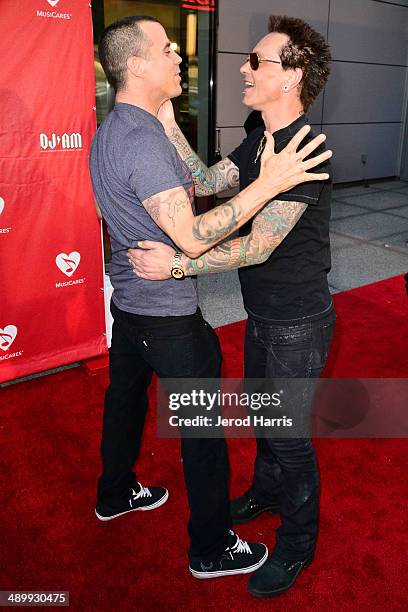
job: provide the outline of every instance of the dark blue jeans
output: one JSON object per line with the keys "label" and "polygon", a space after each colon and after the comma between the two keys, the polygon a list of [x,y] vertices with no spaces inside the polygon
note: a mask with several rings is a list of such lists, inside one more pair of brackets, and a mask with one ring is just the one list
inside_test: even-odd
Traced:
{"label": "dark blue jeans", "polygon": [[[277,530],[276,553],[284,559],[297,560],[313,555],[318,534],[319,494],[319,476],[317,460],[310,439],[290,439],[257,438],[257,449],[251,493],[259,503],[280,503],[281,525]],[[248,319],[245,340],[245,378],[318,378],[326,361],[332,337],[335,317],[332,310],[322,319],[293,326],[279,326]],[[311,387],[306,382],[304,391],[301,395],[303,401],[312,402]]]}
{"label": "dark blue jeans", "polygon": [[[132,470],[139,453],[145,417],[148,406],[147,391],[154,371],[161,378],[220,378],[221,352],[218,339],[214,331],[198,311],[194,315],[175,317],[152,317],[135,315],[119,310],[112,302],[111,309],[114,320],[110,353],[110,384],[106,392],[101,446],[103,471],[98,483],[98,500],[102,503],[115,507],[127,502],[130,488],[134,485],[136,477]],[[228,530],[231,526],[228,491],[229,470],[226,444],[224,439],[182,439],[181,444],[184,474],[190,509],[189,533],[191,539],[190,556],[211,561],[224,551],[227,545]]]}

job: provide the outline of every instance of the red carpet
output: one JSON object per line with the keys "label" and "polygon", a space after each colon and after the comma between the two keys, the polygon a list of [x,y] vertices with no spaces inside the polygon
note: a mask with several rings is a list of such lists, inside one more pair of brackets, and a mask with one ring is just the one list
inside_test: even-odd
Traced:
{"label": "red carpet", "polygon": [[[407,443],[403,440],[316,440],[322,476],[321,531],[315,563],[302,574],[292,591],[274,600],[255,600],[246,594],[246,576],[209,581],[197,581],[188,575],[186,560],[186,533],[187,507],[179,456],[179,441],[156,439],[154,409],[150,412],[139,470],[144,482],[166,484],[170,490],[170,502],[155,511],[127,516],[105,524],[97,521],[94,515],[95,484],[99,469],[98,449],[103,395],[107,380],[106,369],[90,375],[83,367],[1,389],[0,468],[2,497],[0,590],[70,590],[72,610],[100,611],[213,610],[321,610],[352,611],[359,610],[406,610],[406,553],[407,549],[406,508]],[[335,296],[338,323],[332,352],[325,375],[347,377],[404,377],[408,376],[407,297],[401,276]],[[254,445],[250,440],[229,441],[233,495],[244,490],[249,483]],[[230,378],[242,374],[242,322],[219,329],[224,351],[226,372]],[[263,515],[250,525],[239,527],[241,537],[262,539],[272,548],[278,519]]]}

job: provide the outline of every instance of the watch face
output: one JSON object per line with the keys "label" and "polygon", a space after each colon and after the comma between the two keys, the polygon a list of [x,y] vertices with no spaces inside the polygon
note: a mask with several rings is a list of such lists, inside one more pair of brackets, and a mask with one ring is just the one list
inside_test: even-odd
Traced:
{"label": "watch face", "polygon": [[172,277],[178,280],[179,280],[184,278],[184,273],[182,269],[178,268],[173,268],[171,271]]}

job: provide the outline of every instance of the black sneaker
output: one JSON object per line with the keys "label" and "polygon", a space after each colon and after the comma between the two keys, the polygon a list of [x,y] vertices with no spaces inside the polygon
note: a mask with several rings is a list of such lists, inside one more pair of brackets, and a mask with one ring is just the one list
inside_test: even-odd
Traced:
{"label": "black sneaker", "polygon": [[220,577],[224,576],[249,573],[259,568],[266,561],[268,554],[268,549],[263,543],[249,543],[240,539],[237,534],[230,530],[228,540],[228,545],[224,552],[216,561],[210,562],[205,562],[199,559],[191,559],[189,569],[192,575],[199,579],[204,579]]}
{"label": "black sneaker", "polygon": [[132,488],[130,499],[120,508],[113,508],[105,505],[98,502],[95,511],[97,518],[102,521],[107,521],[132,511],[145,511],[154,509],[162,505],[167,501],[169,494],[167,489],[163,487],[145,487],[138,483],[140,488],[141,489],[137,492]]}
{"label": "black sneaker", "polygon": [[231,500],[230,505],[231,516],[234,524],[242,524],[250,521],[264,512],[268,512],[272,514],[280,512],[280,506],[278,500],[275,503],[265,504],[258,503],[249,490],[241,496]]}
{"label": "black sneaker", "polygon": [[301,571],[311,563],[312,557],[296,561],[283,560],[277,557],[272,553],[265,564],[256,572],[251,576],[248,585],[248,589],[251,594],[256,597],[269,597],[281,594],[288,590],[294,583]]}

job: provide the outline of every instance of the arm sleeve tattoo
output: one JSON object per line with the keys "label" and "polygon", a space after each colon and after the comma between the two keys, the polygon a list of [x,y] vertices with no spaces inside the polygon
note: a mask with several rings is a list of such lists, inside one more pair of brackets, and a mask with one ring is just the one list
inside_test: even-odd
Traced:
{"label": "arm sleeve tattoo", "polygon": [[223,242],[194,260],[183,255],[183,263],[186,274],[190,275],[214,273],[251,265],[262,263],[268,259],[271,254],[284,239],[297,223],[307,206],[303,203],[274,200],[265,206],[263,210],[254,217],[251,234]]}
{"label": "arm sleeve tattoo", "polygon": [[230,235],[246,222],[253,214],[253,207],[250,211],[246,205],[248,196],[238,194],[230,200],[221,204],[201,215],[194,217],[191,208],[190,200],[182,187],[162,192],[144,200],[143,205],[153,219],[172,239],[182,250],[194,256],[195,247],[199,247],[200,253],[204,252]]}
{"label": "arm sleeve tattoo", "polygon": [[168,135],[170,140],[176,148],[180,156],[188,166],[191,172],[194,182],[197,196],[202,196],[211,195],[239,185],[239,171],[236,165],[228,158],[226,158],[209,168],[204,164],[190,146],[178,126],[174,126]]}

